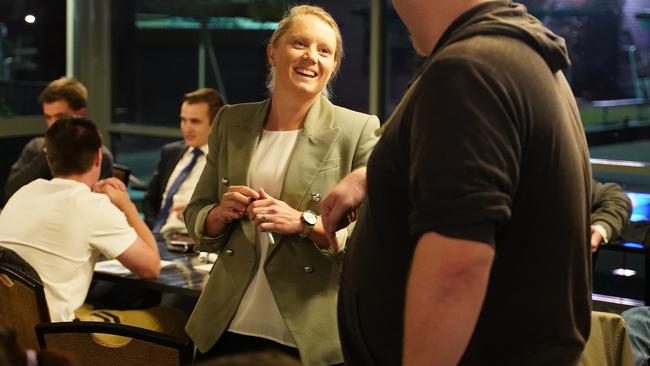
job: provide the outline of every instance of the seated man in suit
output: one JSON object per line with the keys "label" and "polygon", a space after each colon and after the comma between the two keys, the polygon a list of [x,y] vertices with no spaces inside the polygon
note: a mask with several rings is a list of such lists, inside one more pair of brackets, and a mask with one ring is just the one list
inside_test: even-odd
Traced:
{"label": "seated man in suit", "polygon": [[[55,122],[64,117],[85,117],[88,95],[86,87],[78,81],[70,78],[63,77],[49,83],[47,87],[41,92],[39,98],[48,128],[52,126]],[[52,175],[48,167],[44,151],[45,141],[43,137],[34,137],[23,149],[18,159],[13,165],[8,176],[5,187],[5,203],[19,189],[23,186],[38,178],[51,179]],[[102,155],[101,178],[107,178],[112,176],[112,170],[113,158],[110,151],[106,147],[102,147]]]}
{"label": "seated man in suit", "polygon": [[120,322],[172,334],[181,334],[185,318],[170,309],[160,308],[122,312],[112,310],[95,312],[83,305],[92,279],[95,263],[101,253],[108,258],[115,258],[134,273],[144,278],[156,278],[160,271],[160,258],[156,242],[152,234],[140,217],[123,184],[115,178],[98,181],[102,162],[101,139],[99,132],[93,122],[80,118],[63,118],[49,128],[45,137],[46,156],[49,167],[54,176],[51,180],[37,179],[19,189],[11,198],[0,215],[0,244],[18,254],[36,270],[42,280],[52,321],[71,321],[76,318],[84,320],[120,319]]}
{"label": "seated man in suit", "polygon": [[180,113],[180,126],[184,140],[166,144],[161,151],[161,156],[157,169],[152,177],[142,203],[146,223],[155,233],[176,232],[186,232],[185,225],[182,219],[181,215],[193,192],[205,164],[208,148],[207,142],[213,120],[223,103],[222,98],[216,90],[208,88],[202,88],[184,95]]}

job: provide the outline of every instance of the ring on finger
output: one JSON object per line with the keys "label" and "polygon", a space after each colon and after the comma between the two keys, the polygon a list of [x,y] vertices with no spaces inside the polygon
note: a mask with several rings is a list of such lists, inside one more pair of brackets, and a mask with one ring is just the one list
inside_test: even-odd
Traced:
{"label": "ring on finger", "polygon": [[267,222],[267,216],[266,215],[262,215],[262,222]]}

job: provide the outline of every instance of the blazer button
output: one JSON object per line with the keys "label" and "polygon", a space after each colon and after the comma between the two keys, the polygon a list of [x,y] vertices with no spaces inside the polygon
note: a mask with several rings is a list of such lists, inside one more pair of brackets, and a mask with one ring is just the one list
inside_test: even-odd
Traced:
{"label": "blazer button", "polygon": [[312,200],[316,202],[319,202],[321,198],[321,195],[318,193],[312,193]]}
{"label": "blazer button", "polygon": [[222,177],[221,179],[221,183],[224,185],[229,185],[229,179],[225,177]]}
{"label": "blazer button", "polygon": [[303,269],[304,272],[307,273],[312,273],[314,270],[312,266],[305,266]]}
{"label": "blazer button", "polygon": [[227,249],[226,251],[226,255],[231,256],[235,255],[234,254],[234,251],[230,249]]}

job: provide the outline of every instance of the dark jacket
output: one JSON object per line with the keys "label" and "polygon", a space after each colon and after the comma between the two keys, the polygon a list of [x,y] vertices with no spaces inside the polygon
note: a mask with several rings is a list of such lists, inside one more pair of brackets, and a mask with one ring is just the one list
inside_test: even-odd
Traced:
{"label": "dark jacket", "polygon": [[632,205],[624,190],[618,184],[612,183],[602,183],[592,180],[592,208],[591,225],[599,224],[603,226],[609,235],[609,240],[616,239],[621,233],[622,229],[629,219],[632,209]]}
{"label": "dark jacket", "polygon": [[[13,164],[5,185],[5,203],[18,190],[23,186],[39,178],[46,179],[53,179],[49,169],[44,151],[45,141],[45,137],[36,137],[30,141],[23,149],[17,161]],[[102,151],[103,157],[100,178],[107,178],[112,176],[113,157],[109,149],[102,145]]]}
{"label": "dark jacket", "polygon": [[148,185],[146,193],[142,201],[142,210],[145,216],[144,220],[150,228],[154,227],[159,214],[162,203],[162,198],[170,176],[179,161],[187,149],[189,147],[181,140],[164,145],[161,150],[160,160],[156,169]]}

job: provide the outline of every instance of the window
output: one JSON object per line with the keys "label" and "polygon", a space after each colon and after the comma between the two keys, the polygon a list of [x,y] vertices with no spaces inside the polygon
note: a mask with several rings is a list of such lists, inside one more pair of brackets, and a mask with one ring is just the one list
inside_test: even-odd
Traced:
{"label": "window", "polygon": [[65,27],[66,5],[65,0],[40,0],[22,1],[0,0],[0,117],[7,117],[19,115],[35,115],[41,113],[37,98],[40,92],[48,82],[65,74]]}

